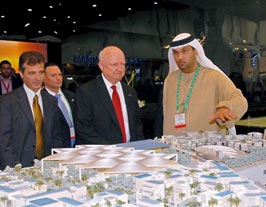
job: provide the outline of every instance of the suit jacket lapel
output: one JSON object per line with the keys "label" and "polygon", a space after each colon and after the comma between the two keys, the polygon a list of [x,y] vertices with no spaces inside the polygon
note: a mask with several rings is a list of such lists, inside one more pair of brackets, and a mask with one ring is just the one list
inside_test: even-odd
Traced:
{"label": "suit jacket lapel", "polygon": [[116,115],[113,105],[112,101],[108,92],[105,84],[101,76],[97,78],[95,90],[98,97],[101,101],[104,106],[104,107],[111,117],[118,127],[120,128],[120,126],[117,118]]}
{"label": "suit jacket lapel", "polygon": [[32,112],[28,98],[26,93],[22,85],[21,87],[17,89],[18,105],[19,105],[21,109],[24,113],[27,118],[32,125],[35,126]]}
{"label": "suit jacket lapel", "polygon": [[135,108],[133,104],[135,104],[132,101],[132,95],[128,87],[126,87],[125,83],[121,82],[121,83],[123,90],[125,100],[127,111],[129,123],[129,128],[131,132],[132,128],[132,125],[131,127],[132,121],[129,120],[133,120],[133,113],[132,109]]}
{"label": "suit jacket lapel", "polygon": [[72,112],[74,108],[74,101],[73,97],[70,96],[66,91],[62,90],[62,92],[64,95],[71,109]]}
{"label": "suit jacket lapel", "polygon": [[47,121],[47,116],[45,116],[45,114],[49,114],[53,113],[50,109],[52,108],[48,107],[52,105],[51,104],[48,98],[46,97],[49,95],[48,92],[42,91],[41,92],[43,107],[43,116],[44,126],[47,124],[45,124]]}

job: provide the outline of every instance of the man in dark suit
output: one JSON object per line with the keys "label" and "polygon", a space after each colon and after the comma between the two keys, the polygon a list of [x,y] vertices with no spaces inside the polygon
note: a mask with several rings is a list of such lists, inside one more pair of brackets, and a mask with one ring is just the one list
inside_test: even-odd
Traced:
{"label": "man in dark suit", "polygon": [[62,147],[60,133],[56,127],[59,122],[59,113],[56,98],[40,90],[43,83],[44,75],[44,56],[38,52],[24,52],[20,57],[19,64],[20,74],[24,81],[23,86],[11,92],[0,97],[0,168],[3,169],[8,165],[12,167],[20,162],[23,167],[32,166],[36,158],[41,159],[51,153],[51,148]]}
{"label": "man in dark suit", "polygon": [[73,92],[66,90],[61,89],[63,81],[62,73],[59,67],[54,63],[46,63],[45,66],[45,80],[44,78],[45,89],[48,93],[58,98],[58,105],[60,109],[60,120],[61,128],[60,130],[62,134],[62,141],[63,147],[69,148],[70,147],[74,147],[75,143],[75,135],[72,112],[74,105],[75,95]]}
{"label": "man in dark suit", "polygon": [[10,61],[4,60],[0,63],[1,78],[0,91],[0,95],[2,95],[12,91],[13,90],[20,87],[23,83],[21,79],[12,75],[12,70]]}
{"label": "man in dark suit", "polygon": [[80,87],[76,92],[75,117],[75,125],[77,141],[78,144],[113,144],[138,140],[143,139],[142,126],[139,114],[139,109],[137,100],[137,96],[134,90],[121,81],[121,80],[125,74],[125,56],[120,48],[112,46],[110,46],[103,49],[99,54],[99,66],[102,72],[102,74],[94,80],[87,83]]}

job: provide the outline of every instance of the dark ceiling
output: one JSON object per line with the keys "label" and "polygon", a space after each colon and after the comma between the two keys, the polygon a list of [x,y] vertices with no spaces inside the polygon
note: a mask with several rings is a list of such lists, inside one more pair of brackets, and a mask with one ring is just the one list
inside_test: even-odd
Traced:
{"label": "dark ceiling", "polygon": [[53,0],[41,1],[12,1],[6,0],[1,2],[0,11],[0,35],[24,35],[28,38],[33,38],[38,36],[51,35],[55,36],[61,39],[73,34],[74,33],[81,33],[86,31],[86,25],[100,21],[106,20],[110,20],[125,16],[142,10],[147,10],[159,8],[172,9],[176,10],[188,8],[189,6],[176,2],[164,0],[126,0],[122,1],[110,0],[78,0],[66,1]]}

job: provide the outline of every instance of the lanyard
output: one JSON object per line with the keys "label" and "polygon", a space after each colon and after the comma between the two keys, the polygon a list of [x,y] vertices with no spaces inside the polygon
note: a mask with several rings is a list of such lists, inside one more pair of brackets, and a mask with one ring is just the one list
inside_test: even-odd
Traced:
{"label": "lanyard", "polygon": [[7,87],[4,81],[2,80],[4,79],[1,80],[4,87],[6,91],[7,94],[9,91],[11,80],[9,79]]}
{"label": "lanyard", "polygon": [[[188,94],[186,98],[185,103],[183,107],[183,111],[185,111],[187,107],[188,103],[189,102],[193,87],[198,74],[200,68],[200,64],[198,64],[197,68],[192,81]],[[179,75],[178,83],[177,94],[176,110],[178,111],[179,107],[179,101],[180,85],[182,73],[182,70]]]}

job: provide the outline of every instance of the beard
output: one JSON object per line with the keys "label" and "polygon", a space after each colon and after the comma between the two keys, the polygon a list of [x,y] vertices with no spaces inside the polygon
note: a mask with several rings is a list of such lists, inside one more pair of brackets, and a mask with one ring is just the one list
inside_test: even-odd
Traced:
{"label": "beard", "polygon": [[9,78],[11,76],[11,72],[9,73],[2,73],[2,77],[7,78]]}
{"label": "beard", "polygon": [[187,66],[186,62],[180,62],[182,63],[178,63],[178,65],[179,69],[184,70],[188,67]]}

